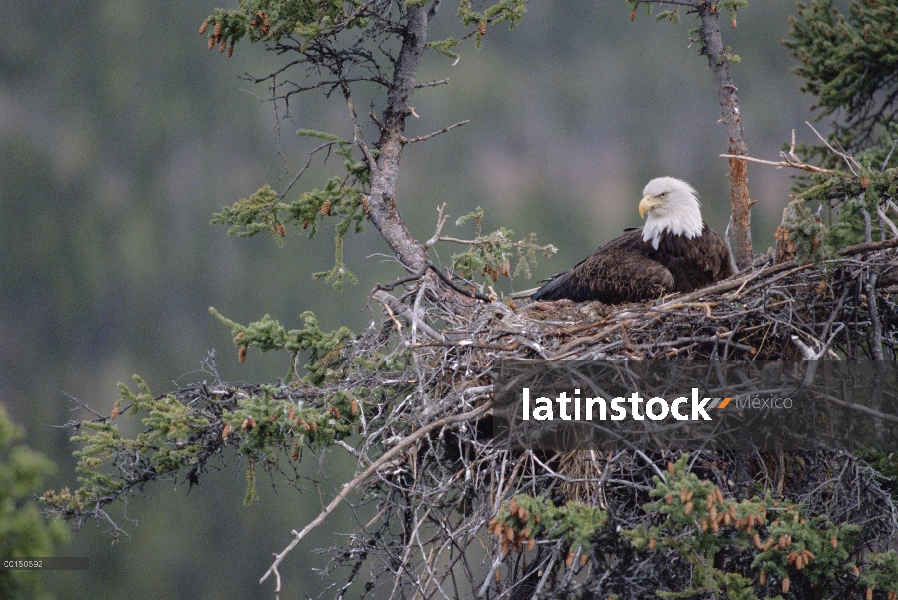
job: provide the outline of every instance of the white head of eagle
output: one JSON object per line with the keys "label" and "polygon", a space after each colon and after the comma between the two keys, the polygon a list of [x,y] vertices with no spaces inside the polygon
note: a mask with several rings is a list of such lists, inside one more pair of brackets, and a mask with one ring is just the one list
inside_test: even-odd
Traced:
{"label": "white head of eagle", "polygon": [[651,244],[657,251],[661,235],[666,232],[675,235],[681,235],[688,239],[702,235],[703,225],[697,192],[686,182],[670,177],[660,177],[650,181],[643,190],[643,196],[638,207],[640,215],[647,218],[641,233],[643,241]]}

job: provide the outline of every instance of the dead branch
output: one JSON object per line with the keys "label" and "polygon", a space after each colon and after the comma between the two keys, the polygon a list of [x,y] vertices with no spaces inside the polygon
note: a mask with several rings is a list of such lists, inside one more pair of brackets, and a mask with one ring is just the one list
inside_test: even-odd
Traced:
{"label": "dead branch", "polygon": [[392,291],[398,285],[421,279],[429,270],[436,274],[439,279],[457,293],[464,296],[486,302],[492,302],[493,300],[487,296],[478,292],[465,290],[456,284],[437,266],[428,259],[424,266],[418,272],[396,280],[388,284],[378,284],[374,290],[379,290]]}
{"label": "dead branch", "polygon": [[441,231],[449,217],[448,215],[444,215],[446,204],[445,202],[441,206],[437,207],[438,217],[434,235],[425,243],[425,248],[432,248],[440,238]]}
{"label": "dead branch", "polygon": [[790,160],[774,161],[759,159],[747,156],[740,156],[728,154],[721,154],[720,156],[730,159],[746,161],[782,168],[785,167],[803,170],[816,173],[835,173],[835,171],[818,167],[800,162],[794,162]]}
{"label": "dead branch", "polygon": [[462,121],[425,135],[409,139],[405,138],[402,138],[403,143],[408,144],[425,141],[439,135],[466,124],[470,122],[469,120]]}
{"label": "dead branch", "polygon": [[441,340],[443,336],[438,332],[428,325],[410,308],[391,295],[381,290],[376,290],[371,296],[386,307],[390,309],[391,313],[398,314],[404,317],[409,324],[413,324],[423,333],[432,339],[437,341]]}
{"label": "dead branch", "polygon": [[299,532],[293,531],[294,538],[288,546],[280,553],[274,554],[275,560],[269,569],[260,579],[261,584],[273,573],[277,573],[278,567],[283,560],[307,534],[316,528],[345,500],[346,496],[361,485],[384,465],[432,431],[455,423],[472,421],[492,408],[492,400],[487,400],[477,408],[463,414],[448,416],[430,423],[402,440],[385,453],[360,474],[343,486],[341,490],[322,512]]}

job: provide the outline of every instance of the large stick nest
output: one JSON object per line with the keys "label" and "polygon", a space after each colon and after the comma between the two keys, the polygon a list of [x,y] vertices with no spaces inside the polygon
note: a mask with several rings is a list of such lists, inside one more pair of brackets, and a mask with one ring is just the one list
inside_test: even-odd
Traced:
{"label": "large stick nest", "polygon": [[[891,242],[864,244],[843,251],[842,257],[817,264],[797,265],[793,262],[757,267],[710,287],[690,294],[667,297],[651,303],[614,306],[591,302],[577,304],[568,302],[491,304],[480,308],[468,324],[457,326],[448,337],[456,344],[472,344],[494,360],[521,358],[610,360],[615,359],[708,359],[747,360],[760,359],[859,358],[880,359],[894,356],[898,332],[898,259],[891,251],[862,252],[866,249],[897,245]],[[880,338],[883,348],[874,348],[873,341]],[[446,342],[430,342],[437,347]]]}
{"label": "large stick nest", "polygon": [[[661,473],[669,456],[639,452],[570,452],[547,456],[532,452],[512,452],[495,445],[475,422],[455,420],[460,415],[477,413],[490,399],[490,373],[498,361],[516,359],[725,359],[729,360],[894,358],[898,334],[898,259],[893,251],[898,241],[864,243],[844,250],[838,258],[815,264],[763,264],[704,290],[642,304],[609,306],[598,303],[531,303],[520,301],[484,303],[464,316],[438,303],[427,303],[426,283],[411,287],[404,299],[415,308],[402,313],[409,325],[401,326],[393,309],[385,321],[414,353],[414,368],[405,374],[414,387],[389,409],[390,418],[360,449],[364,457],[385,439],[402,440],[410,431],[439,425],[411,444],[366,484],[375,491],[376,515],[345,546],[334,550],[334,567],[351,567],[350,581],[359,575],[365,559],[376,553],[389,567],[384,573],[370,575],[368,585],[384,584],[413,595],[501,597],[564,596],[570,594],[619,594],[619,598],[645,598],[659,589],[683,589],[683,565],[676,567],[676,556],[638,552],[620,537],[595,538],[581,569],[565,568],[565,555],[576,550],[557,540],[537,540],[535,553],[512,554],[485,533],[485,525],[509,499],[521,493],[548,498],[559,504],[573,500],[606,509],[619,527],[632,528],[650,518],[644,510],[654,475]],[[817,453],[778,455],[702,452],[692,457],[692,469],[738,498],[761,492],[803,503],[810,515],[827,515],[833,522],[862,524],[868,545],[881,548],[898,542],[898,508],[876,471],[854,456]],[[382,345],[386,330],[382,329],[359,341],[358,349]],[[441,320],[449,324],[441,333],[425,326]],[[845,582],[843,591],[848,594],[854,583]]]}

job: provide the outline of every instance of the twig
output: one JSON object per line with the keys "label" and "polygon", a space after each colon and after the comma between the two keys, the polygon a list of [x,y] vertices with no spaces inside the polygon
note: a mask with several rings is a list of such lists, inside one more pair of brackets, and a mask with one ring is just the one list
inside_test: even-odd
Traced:
{"label": "twig", "polygon": [[427,265],[442,281],[448,285],[455,291],[466,296],[489,303],[493,301],[489,297],[481,293],[474,291],[468,291],[458,286],[435,265],[431,261],[427,260]]}
{"label": "twig", "polygon": [[808,126],[830,151],[839,156],[844,160],[854,176],[858,175],[856,168],[862,170],[861,165],[852,157],[846,153],[835,149],[826,140],[808,121],[805,122]]}
{"label": "twig", "polygon": [[827,401],[833,404],[861,412],[883,420],[898,423],[898,416],[883,413],[862,405],[850,403],[839,398],[834,397],[827,394],[822,394]]}
{"label": "twig", "polygon": [[798,169],[816,173],[836,173],[837,171],[818,167],[799,162],[794,162],[790,160],[776,161],[772,161],[745,156],[728,154],[718,155],[729,159],[734,159],[768,165],[778,167],[786,167]]}
{"label": "twig", "polygon": [[890,219],[882,208],[878,206],[877,208],[877,212],[881,222],[887,225],[895,238],[898,238],[898,227],[896,227],[895,223]]}
{"label": "twig", "polygon": [[839,251],[840,256],[848,256],[861,253],[890,249],[898,247],[898,238],[878,241],[872,242],[866,242],[844,248]]}
{"label": "twig", "polygon": [[421,320],[410,308],[405,305],[398,299],[382,290],[375,290],[372,295],[381,304],[404,317],[409,324],[414,324],[422,333],[436,341],[443,339],[442,335]]}
{"label": "twig", "polygon": [[[872,242],[872,220],[870,214],[863,206],[860,210],[864,222],[865,242]],[[863,194],[861,194],[861,202],[863,202]]]}
{"label": "twig", "polygon": [[415,87],[417,89],[442,85],[445,85],[449,83],[449,77],[441,80],[433,80],[428,82],[416,84]]}
{"label": "twig", "polygon": [[443,227],[449,216],[444,214],[446,203],[444,202],[441,206],[437,208],[438,216],[437,224],[434,235],[425,243],[425,248],[432,248],[440,238],[440,235]]}
{"label": "twig", "polygon": [[894,151],[898,145],[898,139],[896,139],[882,164],[881,171],[883,172],[885,171]]}
{"label": "twig", "polygon": [[307,161],[303,167],[299,170],[293,180],[288,184],[284,190],[269,206],[269,210],[273,208],[285,198],[288,193],[309,167],[313,158],[316,153],[325,148],[329,148],[337,142],[328,142],[321,145],[311,151]]}
{"label": "twig", "polygon": [[443,128],[437,131],[422,136],[418,136],[414,138],[402,138],[402,143],[407,144],[424,141],[449,131],[457,127],[462,126],[470,122],[468,119]]}
{"label": "twig", "polygon": [[269,569],[260,579],[261,584],[273,573],[277,574],[277,568],[283,560],[304,537],[313,530],[346,499],[346,495],[363,483],[381,467],[414,443],[435,429],[458,422],[469,421],[483,414],[492,408],[493,401],[489,399],[479,407],[466,413],[444,417],[425,426],[405,438],[386,452],[359,475],[344,485],[332,501],[300,532],[293,531],[294,538],[288,546],[280,553],[274,554],[275,560]]}
{"label": "twig", "polygon": [[795,162],[801,162],[799,158],[794,154],[796,142],[795,130],[794,127],[791,131],[791,141],[790,148],[788,154],[789,159]]}
{"label": "twig", "polygon": [[875,361],[882,361],[884,358],[882,347],[882,329],[879,316],[877,296],[876,295],[876,283],[879,275],[874,272],[870,277],[866,285],[867,297],[867,301],[872,329],[872,339],[870,340],[871,352]]}
{"label": "twig", "polygon": [[426,260],[425,265],[417,272],[394,281],[388,284],[379,284],[375,287],[375,291],[383,290],[387,291],[391,291],[396,287],[401,284],[420,279],[428,270],[432,270],[443,282],[456,292],[465,296],[489,303],[493,301],[489,297],[478,292],[466,290],[458,286],[435,265],[430,260]]}
{"label": "twig", "polygon": [[[797,335],[792,335],[790,339],[795,346],[799,349],[802,354],[803,360],[810,361],[816,361],[821,357],[815,351],[803,342],[800,339]],[[805,384],[809,383],[806,380]]]}
{"label": "twig", "polygon": [[467,245],[482,245],[485,243],[481,240],[467,240],[446,236],[442,236],[444,237],[439,237],[439,241],[450,242]]}
{"label": "twig", "polygon": [[351,94],[349,86],[345,81],[341,81],[341,87],[353,123],[354,131],[354,142],[361,150],[366,159],[366,161],[372,174],[376,174],[379,169],[377,162],[371,153],[361,133],[361,129],[358,120]]}

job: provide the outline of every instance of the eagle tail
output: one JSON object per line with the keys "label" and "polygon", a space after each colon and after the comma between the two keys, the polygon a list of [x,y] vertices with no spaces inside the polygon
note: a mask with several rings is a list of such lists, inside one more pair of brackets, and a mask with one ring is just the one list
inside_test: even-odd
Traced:
{"label": "eagle tail", "polygon": [[567,281],[570,271],[566,271],[558,274],[550,278],[547,283],[537,290],[530,298],[536,301],[553,301],[568,298]]}

